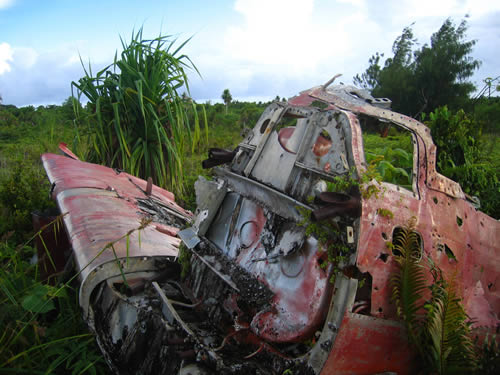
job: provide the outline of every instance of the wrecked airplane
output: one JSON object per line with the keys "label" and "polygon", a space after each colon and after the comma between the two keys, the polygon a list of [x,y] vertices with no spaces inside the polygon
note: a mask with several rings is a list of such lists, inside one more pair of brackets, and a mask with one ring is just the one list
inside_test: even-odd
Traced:
{"label": "wrecked airplane", "polygon": [[[393,254],[387,243],[396,239],[399,230],[413,218],[421,246],[421,256],[430,257],[446,273],[456,272],[465,310],[472,319],[475,333],[496,332],[499,326],[500,297],[498,276],[500,268],[500,223],[478,210],[458,184],[435,171],[436,148],[427,127],[412,118],[390,111],[390,100],[373,98],[368,92],[349,86],[327,84],[304,91],[286,103],[274,102],[266,109],[253,129],[233,152],[213,148],[203,166],[214,169],[214,180],[199,179],[195,184],[197,209],[193,215],[175,203],[173,194],[124,172],[80,161],[65,148],[64,155],[45,154],[41,157],[52,187],[51,194],[63,217],[80,283],[79,301],[86,321],[93,330],[108,364],[118,374],[283,374],[337,374],[412,373],[415,358],[391,300],[390,279],[396,268]],[[407,136],[409,160],[397,170],[406,176],[404,181],[376,181],[370,176],[363,134],[387,132],[388,126]],[[329,223],[321,232],[310,230],[315,223]]]}

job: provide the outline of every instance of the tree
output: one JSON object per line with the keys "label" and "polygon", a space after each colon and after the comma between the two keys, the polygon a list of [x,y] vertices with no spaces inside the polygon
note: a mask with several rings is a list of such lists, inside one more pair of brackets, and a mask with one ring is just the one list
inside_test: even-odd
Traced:
{"label": "tree", "polygon": [[440,106],[446,105],[457,110],[474,90],[474,85],[467,80],[479,66],[481,61],[473,59],[470,55],[476,40],[466,40],[467,25],[465,19],[457,26],[448,18],[438,31],[432,35],[430,46],[426,44],[417,50],[413,51],[416,41],[413,34],[412,25],[405,28],[400,36],[394,41],[392,49],[393,57],[385,60],[383,69],[380,64],[384,54],[375,53],[369,60],[369,66],[364,73],[353,78],[355,84],[372,90],[372,95],[391,98],[395,110],[409,115],[416,116],[423,112],[430,112]]}
{"label": "tree", "polygon": [[232,100],[232,97],[230,93],[229,89],[224,89],[223,93],[222,93],[221,97],[223,100],[224,101],[226,114],[227,114],[227,111],[228,107]]}
{"label": "tree", "polygon": [[355,85],[366,89],[374,89],[378,85],[379,81],[380,74],[381,68],[379,64],[381,59],[385,54],[379,54],[377,51],[376,54],[369,58],[369,66],[365,72],[360,75],[358,74],[352,78]]}
{"label": "tree", "polygon": [[476,42],[475,40],[465,41],[467,26],[464,19],[457,28],[451,20],[447,19],[438,31],[431,36],[431,46],[425,45],[415,53],[415,78],[420,84],[420,96],[419,100],[422,105],[422,109],[428,112],[446,104],[451,108],[457,109],[463,106],[464,100],[475,90],[475,86],[467,80],[481,64],[479,60],[476,60],[469,56]]}

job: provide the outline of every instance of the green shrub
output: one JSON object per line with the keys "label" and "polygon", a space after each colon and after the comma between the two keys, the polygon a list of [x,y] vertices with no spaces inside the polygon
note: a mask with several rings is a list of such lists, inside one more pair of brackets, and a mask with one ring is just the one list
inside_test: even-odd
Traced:
{"label": "green shrub", "polygon": [[0,233],[4,233],[14,231],[14,238],[19,241],[25,239],[32,230],[32,224],[31,213],[37,209],[44,209],[55,205],[49,198],[50,185],[43,171],[39,165],[32,165],[29,160],[19,160],[14,162],[10,167],[11,172],[9,176],[0,182],[0,206],[2,218],[0,221]]}
{"label": "green shrub", "polygon": [[0,110],[0,124],[2,128],[5,127],[15,126],[19,125],[19,122],[16,116],[13,115],[13,114],[6,110]]}
{"label": "green shrub", "polygon": [[394,149],[387,147],[378,155],[367,152],[365,153],[366,161],[369,163],[375,163],[377,171],[382,181],[388,182],[394,184],[399,185],[411,190],[412,179],[411,181],[413,165],[413,155],[400,148]]}
{"label": "green shrub", "polygon": [[37,263],[31,261],[36,251],[26,244],[16,246],[10,245],[4,236],[0,245],[0,319],[0,372],[34,374],[38,373],[53,374],[85,374],[108,373],[103,358],[97,347],[94,337],[87,330],[81,319],[77,299],[77,290],[70,283],[51,285],[41,283],[39,278],[40,274]]}
{"label": "green shrub", "polygon": [[474,109],[474,118],[476,122],[481,124],[481,126],[484,132],[496,134],[498,135],[500,132],[500,97],[492,97],[490,98],[482,98],[475,104]]}
{"label": "green shrub", "polygon": [[429,115],[429,119],[426,123],[431,129],[432,136],[437,147],[436,165],[439,172],[448,177],[460,183],[465,193],[480,198],[482,211],[496,218],[500,218],[500,183],[493,167],[481,161],[481,125],[468,117],[462,109],[453,114],[445,106],[437,109]]}

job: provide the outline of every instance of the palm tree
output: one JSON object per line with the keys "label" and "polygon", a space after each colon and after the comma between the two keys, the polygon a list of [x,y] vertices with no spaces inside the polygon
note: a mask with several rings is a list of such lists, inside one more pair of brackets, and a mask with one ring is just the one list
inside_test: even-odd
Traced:
{"label": "palm tree", "polygon": [[225,104],[225,109],[227,115],[228,104],[229,105],[232,99],[231,93],[230,93],[229,89],[225,89],[222,94],[221,97],[223,100]]}

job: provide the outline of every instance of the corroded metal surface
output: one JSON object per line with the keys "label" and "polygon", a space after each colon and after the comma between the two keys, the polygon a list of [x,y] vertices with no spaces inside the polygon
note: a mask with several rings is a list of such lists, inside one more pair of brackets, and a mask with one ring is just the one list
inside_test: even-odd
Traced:
{"label": "corroded metal surface", "polygon": [[[122,172],[117,172],[110,168],[83,162],[59,155],[43,154],[42,161],[52,186],[52,196],[57,202],[60,212],[65,214],[63,218],[66,230],[72,246],[76,266],[82,285],[80,289],[80,303],[87,318],[90,295],[97,284],[109,278],[120,275],[122,270],[125,274],[145,271],[154,272],[155,268],[154,263],[163,257],[174,259],[177,255],[180,241],[176,236],[179,224],[173,219],[169,224],[154,222],[139,231],[141,221],[151,216],[139,208],[138,199],[154,199],[164,207],[165,215],[182,215],[185,221],[190,219],[191,214],[175,204],[172,194],[154,186],[151,198],[145,195],[146,182]],[[114,246],[106,248],[112,241]]]}
{"label": "corroded metal surface", "polygon": [[342,321],[341,326],[330,355],[324,366],[322,373],[333,375],[374,374],[390,372],[402,375],[415,373],[416,366],[407,338],[406,333],[401,323],[347,312]]}
{"label": "corroded metal surface", "polygon": [[[435,171],[436,149],[427,127],[415,120],[389,110],[390,100],[373,98],[368,92],[353,87],[324,85],[304,91],[286,103],[272,103],[238,147],[234,151],[212,150],[204,167],[216,167],[213,181],[197,181],[197,210],[194,216],[175,204],[173,194],[148,184],[123,172],[47,153],[42,158],[52,185],[52,194],[64,217],[82,283],[79,298],[89,324],[96,329],[101,347],[112,367],[119,373],[169,373],[280,374],[287,369],[299,374],[364,374],[388,372],[413,373],[415,353],[411,351],[391,300],[390,279],[397,268],[392,251],[387,245],[400,228],[413,220],[422,245],[422,258],[430,257],[448,278],[454,276],[463,302],[478,334],[495,332],[499,326],[500,297],[498,276],[500,268],[500,223],[477,210],[466,198],[460,186]],[[414,153],[410,185],[401,186],[386,182],[367,181],[343,191],[327,190],[340,178],[358,180],[368,171],[361,126],[369,121],[393,126],[409,132]],[[192,259],[185,280],[180,277],[180,267],[174,263],[180,241],[176,234],[185,223],[191,226],[179,232]],[[303,218],[310,216],[321,225],[328,223],[328,233],[319,234],[309,230],[312,222]],[[145,352],[137,346],[150,337],[157,344]],[[154,221],[140,231],[135,231],[146,219]],[[334,262],[325,253],[327,247],[333,248]],[[363,194],[371,187],[375,194]]]}

